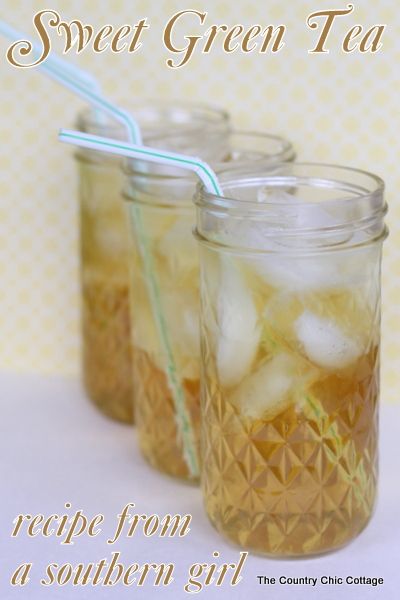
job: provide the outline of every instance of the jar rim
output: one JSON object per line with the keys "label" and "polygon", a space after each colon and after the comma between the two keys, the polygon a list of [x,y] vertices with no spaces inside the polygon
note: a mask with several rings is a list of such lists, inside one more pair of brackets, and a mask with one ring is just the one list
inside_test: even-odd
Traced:
{"label": "jar rim", "polygon": [[[229,133],[231,129],[229,112],[218,106],[206,103],[169,99],[138,98],[132,101],[127,112],[131,112],[138,122],[143,134],[145,144],[152,146],[152,140],[165,139],[167,148],[169,139],[187,140],[201,136],[206,140],[210,136],[214,137],[215,147],[219,147],[219,141],[225,138]],[[114,119],[109,114],[101,113],[101,121],[97,116],[97,110],[93,107],[87,107],[78,114],[76,125],[78,130],[110,138],[127,141],[127,134],[123,125]],[[90,162],[124,164],[120,157],[113,156],[86,149],[79,148],[76,154],[77,159]]]}
{"label": "jar rim", "polygon": [[[266,152],[264,156],[260,156],[260,160],[267,160],[267,158],[271,158],[271,162],[293,162],[296,158],[296,153],[293,145],[288,139],[283,136],[265,131],[237,128],[233,128],[230,133],[230,138],[238,137],[239,140],[249,137],[253,140],[259,140],[262,142],[277,144],[277,150],[271,150],[271,155]],[[219,163],[216,170],[219,171],[229,168],[229,165],[239,165],[242,161],[240,160],[224,163]],[[236,149],[236,142],[232,146],[233,155],[236,152],[241,152],[245,149],[240,148],[240,144]],[[243,158],[243,164],[246,165],[250,163],[249,159]],[[260,154],[262,154],[263,150],[259,150]]]}
{"label": "jar rim", "polygon": [[[307,181],[318,185],[308,187],[322,188],[333,187],[334,180],[327,178],[307,177],[306,179],[294,173],[288,176],[278,172],[289,169],[293,171],[304,169],[333,169],[338,173],[360,176],[371,182],[371,189],[367,190],[347,182],[348,188],[353,187],[353,193],[347,197],[335,198],[322,201],[324,206],[330,207],[334,204],[359,200],[367,200],[374,197],[382,197],[385,189],[385,183],[381,177],[362,169],[335,164],[314,162],[282,162],[272,164],[270,169],[264,173],[257,171],[258,165],[253,165],[253,168],[238,170],[230,169],[228,163],[225,169],[218,172],[219,182],[222,188],[233,187],[236,183],[238,188],[249,187],[249,183],[254,185],[262,181],[267,183],[274,179],[277,187],[287,187],[292,188],[296,186],[296,182]],[[261,213],[263,208],[278,204],[275,202],[250,201],[212,193],[207,190],[202,182],[199,181],[194,200],[196,205],[202,208],[211,208],[215,210],[238,210],[242,208],[249,212]],[[296,202],[287,202],[279,200],[279,206],[288,207],[298,204]],[[315,202],[302,202],[302,205],[315,205]],[[346,182],[342,180],[342,185]]]}
{"label": "jar rim", "polygon": [[387,226],[384,223],[379,232],[372,238],[352,244],[336,244],[331,245],[327,244],[308,248],[290,247],[286,247],[282,246],[279,250],[267,250],[263,248],[240,246],[235,247],[231,244],[206,238],[200,231],[198,227],[194,227],[192,232],[195,239],[203,246],[213,249],[221,249],[225,252],[235,254],[239,253],[257,256],[261,256],[267,254],[278,254],[283,256],[296,257],[300,255],[305,256],[309,256],[333,253],[344,253],[358,249],[362,249],[375,243],[382,243],[388,237],[389,233]]}
{"label": "jar rim", "polygon": [[228,169],[219,175],[219,183],[225,195],[218,195],[208,191],[202,183],[198,184],[194,198],[197,209],[197,220],[196,237],[203,243],[242,251],[296,254],[348,249],[362,246],[386,238],[387,230],[383,220],[388,208],[383,196],[385,185],[380,177],[361,169],[322,163],[280,163],[271,167],[267,172],[262,172],[256,167],[234,173]]}
{"label": "jar rim", "polygon": [[[274,166],[281,163],[292,162],[296,159],[296,154],[293,146],[289,140],[282,136],[268,132],[250,130],[248,129],[231,129],[228,135],[228,141],[236,137],[239,139],[247,138],[265,142],[265,148],[257,151],[257,158],[246,156],[247,148],[241,148],[239,144],[233,144],[231,150],[234,160],[225,162],[219,161],[211,165],[216,173],[224,172],[229,169],[236,172],[249,167],[253,164],[263,166],[267,169],[269,165]],[[156,182],[162,181],[165,184],[172,186],[180,184],[186,184],[194,181],[194,174],[177,166],[172,169],[165,169],[164,165],[151,164],[151,170],[142,171],[133,165],[144,162],[139,160],[131,160],[124,163],[122,167],[124,174],[128,177],[137,177]],[[268,154],[266,145],[271,143],[276,144],[279,148],[276,153],[272,151]]]}
{"label": "jar rim", "polygon": [[[198,116],[198,121],[194,120],[194,125],[206,122],[219,125],[229,126],[230,116],[226,110],[216,105],[206,103],[185,101],[172,99],[163,100],[154,98],[145,98],[141,99],[136,99],[129,103],[128,112],[138,113],[158,113],[159,121],[169,113],[185,111],[187,118],[192,118]],[[104,115],[104,120],[100,125],[96,116],[96,109],[92,107],[86,107],[77,114],[77,125],[80,130],[88,131],[96,133],[115,132],[119,132],[123,129],[123,125],[114,120],[110,115]],[[179,122],[183,125],[186,121],[175,121]]]}

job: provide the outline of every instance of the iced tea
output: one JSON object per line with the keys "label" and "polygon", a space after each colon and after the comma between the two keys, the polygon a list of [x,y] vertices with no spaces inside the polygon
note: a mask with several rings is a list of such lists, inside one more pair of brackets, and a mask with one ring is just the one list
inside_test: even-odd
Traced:
{"label": "iced tea", "polygon": [[122,186],[122,174],[118,162],[108,159],[104,161],[93,153],[86,152],[80,159],[81,235],[81,260],[83,359],[83,370],[84,380],[89,397],[108,415],[121,421],[132,422],[133,416],[132,359],[130,325],[128,250],[129,240],[128,220],[123,203],[118,192]]}
{"label": "iced tea", "polygon": [[[141,177],[139,172],[131,171],[126,195],[130,212],[135,205],[140,206],[143,228],[149,238],[148,247],[159,289],[159,295],[174,360],[174,368],[180,383],[199,461],[200,411],[199,259],[197,245],[192,235],[195,213],[192,201],[196,180],[178,169],[174,173],[148,166]],[[136,243],[132,258],[132,286],[134,301],[132,323],[135,402],[135,418],[141,450],[151,465],[165,473],[184,479],[197,479],[189,470],[185,460],[183,444],[177,426],[176,409],[168,378],[168,371],[171,367],[163,352],[146,283],[146,276],[140,249]],[[208,158],[214,163],[239,169],[251,161],[259,161],[267,170],[278,156],[292,161],[294,154],[291,144],[282,138],[259,133],[234,132],[222,144],[219,135],[214,141],[207,135]],[[138,237],[133,230],[135,242]]]}
{"label": "iced tea", "polygon": [[[148,236],[162,304],[176,368],[184,394],[186,407],[195,437],[196,450],[199,451],[200,417],[200,368],[198,274],[198,250],[192,235],[193,211],[190,207],[176,209],[154,206],[142,206],[142,218]],[[190,479],[191,475],[184,458],[183,448],[177,428],[175,404],[167,375],[168,363],[161,345],[153,314],[139,251],[137,248],[132,261],[132,283],[134,307],[132,311],[133,373],[135,385],[135,416],[140,448],[147,460],[156,468],[175,477]]]}
{"label": "iced tea", "polygon": [[[132,422],[134,396],[132,368],[130,285],[128,264],[130,233],[124,204],[121,195],[124,180],[121,161],[89,150],[78,152],[81,214],[81,267],[82,289],[83,375],[88,395],[101,410],[109,416],[127,422]],[[130,109],[140,124],[145,143],[152,145],[162,134],[164,147],[184,151],[195,136],[202,148],[212,144],[213,151],[218,157],[220,149],[217,141],[225,139],[229,126],[228,114],[214,107],[176,102],[151,101],[132,102]],[[79,116],[78,128],[87,132],[118,139],[126,139],[126,132],[121,125],[94,111],[86,111]]]}
{"label": "iced tea", "polygon": [[[344,545],[364,528],[372,513],[376,494],[379,373],[380,281],[381,242],[384,235],[382,201],[370,230],[357,230],[364,215],[363,205],[356,206],[361,190],[337,192],[342,200],[321,205],[305,201],[314,194],[295,190],[296,166],[292,166],[283,192],[275,190],[278,177],[263,184],[262,177],[253,180],[257,204],[248,207],[252,219],[243,213],[246,202],[238,181],[232,185],[242,202],[239,210],[232,200],[225,209],[215,206],[212,214],[213,199],[200,204],[198,229],[201,245],[202,357],[204,378],[202,396],[202,482],[207,513],[217,529],[231,540],[251,550],[272,555],[293,556],[322,553]],[[323,170],[317,183],[302,179],[298,186],[321,186]],[[345,202],[350,197],[343,216],[340,201]],[[325,189],[318,191],[324,199]],[[353,195],[355,206],[349,207]],[[366,198],[367,212],[371,209]]]}

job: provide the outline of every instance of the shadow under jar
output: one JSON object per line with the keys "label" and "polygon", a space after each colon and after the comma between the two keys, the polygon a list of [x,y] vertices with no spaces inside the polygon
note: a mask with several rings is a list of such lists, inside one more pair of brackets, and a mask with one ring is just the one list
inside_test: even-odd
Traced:
{"label": "shadow under jar", "polygon": [[[158,287],[158,293],[174,363],[172,368],[161,342],[152,304],[145,267],[137,239],[134,220],[132,218],[134,246],[132,250],[131,266],[133,310],[131,314],[132,324],[135,407],[135,419],[141,451],[150,464],[162,472],[179,478],[197,480],[198,476],[189,469],[179,429],[174,391],[169,380],[169,372],[173,369],[180,386],[194,441],[195,453],[199,463],[200,409],[199,280],[199,266],[198,249],[192,234],[195,217],[193,198],[197,179],[181,169],[145,163],[141,172],[139,163],[133,164],[127,173],[126,197],[129,212],[140,206],[141,220],[148,239],[148,246]],[[217,160],[209,152],[215,146],[209,138],[207,149],[196,152],[194,137],[192,153],[210,162],[218,170],[228,166],[239,170],[250,161],[259,160],[265,170],[270,169],[276,160],[294,159],[293,147],[280,137],[241,131],[231,133],[224,155]],[[164,142],[160,139],[157,143],[162,146]]]}
{"label": "shadow under jar", "polygon": [[387,233],[383,220],[386,210],[383,198],[383,181],[363,171],[331,166],[295,163],[277,166],[270,175],[255,167],[239,175],[226,172],[220,179],[224,197],[213,196],[199,187],[197,195],[197,237],[200,243],[201,295],[202,395],[202,485],[206,510],[213,525],[227,538],[250,551],[275,556],[303,556],[323,553],[341,547],[355,537],[369,522],[376,496],[380,325],[380,271],[382,243]]}
{"label": "shadow under jar", "polygon": [[[80,148],[76,156],[79,170],[82,310],[83,363],[83,379],[88,396],[105,414],[115,419],[126,422],[133,422],[132,352],[130,326],[129,275],[128,267],[130,234],[126,212],[121,196],[123,184],[122,161],[116,157]],[[183,152],[193,136],[198,136],[202,145],[208,143],[207,135],[215,139],[214,154],[218,156],[225,151],[219,148],[219,142],[223,145],[229,130],[229,118],[225,112],[208,106],[175,102],[150,101],[133,103],[130,109],[140,125],[145,143],[150,145],[153,136],[164,135],[166,148]],[[126,139],[124,128],[107,117],[86,109],[78,118],[78,130],[106,137]],[[175,131],[179,145],[173,143],[170,131]]]}

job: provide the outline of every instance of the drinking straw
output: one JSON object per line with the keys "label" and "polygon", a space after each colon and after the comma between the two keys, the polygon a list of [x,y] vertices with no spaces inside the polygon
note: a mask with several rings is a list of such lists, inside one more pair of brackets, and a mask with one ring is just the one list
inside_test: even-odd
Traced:
{"label": "drinking straw", "polygon": [[206,188],[211,194],[222,195],[222,191],[216,175],[209,165],[199,158],[177,153],[121,141],[72,130],[61,129],[59,135],[60,141],[87,148],[103,152],[131,158],[138,158],[150,162],[172,166],[178,166],[183,169],[191,171],[197,174],[204,184]]}
{"label": "drinking straw", "polygon": [[[123,124],[126,129],[129,140],[138,144],[142,144],[142,139],[140,129],[137,123],[129,113],[110,102],[102,95],[100,86],[97,81],[93,76],[72,64],[52,54],[43,62],[37,67],[42,71],[56,81],[100,110],[105,112],[115,119]],[[0,21],[0,33],[15,41],[22,40],[26,40],[27,36],[12,27],[3,21]],[[39,53],[37,46],[32,45],[33,51],[37,54]]]}
{"label": "drinking straw", "polygon": [[[186,411],[184,394],[181,383],[177,375],[174,359],[168,337],[168,331],[166,325],[159,294],[158,286],[154,273],[152,258],[148,245],[146,233],[142,223],[140,207],[135,206],[132,212],[139,247],[143,260],[146,277],[152,309],[161,343],[168,361],[167,369],[168,379],[176,409],[179,433],[182,439],[184,456],[190,473],[195,478],[199,472],[192,429],[190,425],[190,418]],[[100,87],[95,79],[90,75],[60,58],[52,55],[38,66],[41,70],[55,80],[97,108],[109,114],[115,119],[123,124],[126,130],[129,142],[134,142],[139,145],[143,142],[138,124],[129,113],[121,109],[102,96]],[[0,32],[14,40],[28,39],[22,33],[18,32],[5,23],[0,21]],[[88,136],[82,133],[71,132],[69,139],[66,131],[66,141],[80,145],[93,136]],[[115,150],[119,142],[105,138],[96,138],[103,141],[98,145],[101,151],[105,151],[105,144],[114,142]],[[208,167],[197,160],[197,168],[201,169],[204,175]],[[80,144],[71,137],[72,133],[79,136]],[[181,157],[181,162],[185,161],[185,157]],[[121,151],[114,153],[123,155]]]}
{"label": "drinking straw", "polygon": [[105,112],[118,121],[126,128],[129,141],[141,144],[142,140],[140,129],[137,123],[129,113],[110,102],[100,94],[87,88],[85,84],[82,84],[62,69],[52,64],[50,65],[43,63],[42,70],[59,83],[73,92],[88,102],[95,107]]}
{"label": "drinking straw", "polygon": [[[161,309],[161,301],[157,282],[154,277],[154,270],[151,252],[148,247],[146,237],[140,234],[138,238],[141,254],[144,260],[149,292],[158,331],[161,333],[160,337],[167,361],[167,379],[172,392],[176,415],[178,431],[182,441],[184,458],[192,476],[198,476],[199,470],[192,425],[185,404],[185,398],[179,376],[176,370],[172,349],[167,334],[167,327],[163,311]],[[214,194],[223,195],[215,174],[208,164],[198,158],[148,147],[133,144],[80,132],[62,129],[59,134],[59,139],[63,142],[94,150],[166,165],[175,166],[194,172],[201,180],[208,191]],[[133,203],[135,226],[139,228],[139,232],[143,232],[140,208]]]}

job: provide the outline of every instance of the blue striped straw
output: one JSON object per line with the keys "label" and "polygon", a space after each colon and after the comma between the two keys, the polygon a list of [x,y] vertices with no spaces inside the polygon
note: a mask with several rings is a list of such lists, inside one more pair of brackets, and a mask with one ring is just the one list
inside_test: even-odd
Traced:
{"label": "blue striped straw", "polygon": [[[123,125],[127,131],[128,139],[133,142],[139,144],[143,143],[140,129],[136,121],[129,113],[110,102],[102,95],[100,85],[92,75],[59,57],[53,54],[37,66],[41,71],[89,103],[96,108],[108,114]],[[3,21],[0,21],[0,33],[6,37],[14,41],[18,41],[27,40],[27,36]],[[35,55],[39,56],[40,52],[36,45],[26,42],[30,44]]]}
{"label": "blue striped straw", "polygon": [[198,175],[210,193],[218,195],[222,195],[222,191],[215,173],[210,166],[199,158],[177,153],[121,141],[71,130],[61,129],[59,135],[59,140],[65,142],[86,148],[130,158],[138,158],[150,162],[172,166],[178,166],[183,169],[191,171]]}

